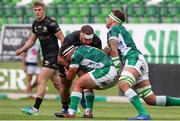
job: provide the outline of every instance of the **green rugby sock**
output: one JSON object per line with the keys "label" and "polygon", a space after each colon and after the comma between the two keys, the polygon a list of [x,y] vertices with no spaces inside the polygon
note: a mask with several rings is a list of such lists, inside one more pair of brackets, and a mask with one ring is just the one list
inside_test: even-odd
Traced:
{"label": "green rugby sock", "polygon": [[180,98],[170,97],[171,96],[166,96],[166,106],[180,106]]}
{"label": "green rugby sock", "polygon": [[71,94],[71,100],[70,105],[70,109],[77,110],[77,108],[81,98],[82,98],[82,93],[81,92],[73,91]]}
{"label": "green rugby sock", "polygon": [[125,93],[124,93],[127,98],[128,96],[128,98],[138,112],[140,114],[148,115],[148,113],[145,109],[143,105],[140,100],[140,99],[137,95],[132,89],[127,89],[129,90],[125,91]]}
{"label": "green rugby sock", "polygon": [[86,102],[86,108],[91,108],[92,109],[93,108],[94,100],[94,93],[89,90],[85,90],[87,91],[84,91],[84,94]]}

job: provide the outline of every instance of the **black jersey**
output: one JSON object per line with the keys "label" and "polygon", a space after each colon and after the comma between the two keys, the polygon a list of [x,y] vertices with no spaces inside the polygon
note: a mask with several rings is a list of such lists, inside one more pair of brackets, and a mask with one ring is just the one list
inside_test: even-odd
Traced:
{"label": "black jersey", "polygon": [[42,50],[43,57],[45,61],[49,59],[57,59],[58,51],[59,51],[58,40],[56,36],[55,37],[55,33],[56,33],[61,30],[56,21],[51,18],[46,16],[42,21],[39,21],[35,20],[32,25],[32,31],[37,37],[40,41],[41,46]]}
{"label": "black jersey", "polygon": [[[68,42],[69,43],[73,45],[78,46],[82,45],[82,43],[80,41],[80,31],[75,31],[71,33],[64,38],[64,43]],[[90,46],[96,47],[97,48],[102,49],[102,44],[100,39],[95,33],[93,39],[93,40]]]}

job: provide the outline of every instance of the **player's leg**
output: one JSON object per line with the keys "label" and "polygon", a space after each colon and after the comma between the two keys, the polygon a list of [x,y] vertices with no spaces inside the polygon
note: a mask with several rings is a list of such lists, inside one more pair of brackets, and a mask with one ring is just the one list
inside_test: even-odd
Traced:
{"label": "player's leg", "polygon": [[68,83],[66,79],[66,78],[59,77],[59,73],[57,70],[56,72],[51,79],[54,85],[54,86],[58,91],[61,98],[61,102],[63,107],[62,112],[57,112],[56,111],[55,116],[59,117],[63,117],[65,113],[67,113],[69,106],[69,96],[70,98],[69,94],[70,95],[69,93],[71,93],[67,91],[69,91],[69,86],[67,90],[66,91],[67,86],[64,86],[65,81],[67,83]]}
{"label": "player's leg", "polygon": [[31,83],[34,71],[33,68],[34,67],[30,65],[26,65],[26,70],[25,68],[26,72],[26,93],[28,97],[32,94],[30,94],[32,89],[31,87]]}
{"label": "player's leg", "polygon": [[31,90],[32,90],[31,86],[31,82],[33,75],[31,74],[26,73],[26,93],[28,97],[31,95]]}
{"label": "player's leg", "polygon": [[152,90],[151,88],[151,84],[150,84],[149,80],[144,80],[146,81],[143,81],[137,84],[135,87],[137,91],[137,92],[141,98],[143,98],[146,103],[146,104],[156,106],[180,106],[180,98],[177,98],[164,95],[155,95]]}
{"label": "player's leg", "polygon": [[58,112],[55,113],[55,116],[60,117],[64,117],[64,114],[67,113],[69,107],[70,101],[70,90],[72,83],[72,81],[67,80],[66,77],[65,70],[63,65],[59,65],[59,73],[61,84],[60,92],[61,94],[62,111]]}
{"label": "player's leg", "polygon": [[42,67],[40,74],[38,78],[38,82],[37,95],[35,102],[33,106],[34,107],[27,107],[20,109],[25,113],[30,115],[34,115],[38,114],[39,109],[44,96],[46,91],[46,84],[47,80],[49,80],[55,72],[55,71],[56,70],[52,69],[46,67]]}
{"label": "player's leg", "polygon": [[[82,94],[82,98],[80,102],[80,103],[82,107],[82,108],[86,109],[86,102],[84,94],[85,95],[84,93],[87,91],[83,91]],[[78,75],[79,77],[85,74],[85,72],[81,70],[78,72]]]}
{"label": "player's leg", "polygon": [[76,111],[78,107],[78,105],[82,97],[82,93],[83,89],[91,89],[98,88],[94,82],[91,78],[89,73],[86,74],[82,76],[76,80],[75,81],[73,90],[71,94],[71,99],[70,106],[68,112],[69,115],[65,115],[65,117],[75,117]]}
{"label": "player's leg", "polygon": [[[63,65],[59,65],[59,75],[61,79],[60,78],[61,82],[61,90],[60,88],[61,95],[62,111],[58,112],[57,111],[54,115],[58,117],[64,117],[64,114],[67,113],[69,107],[70,101],[70,90],[72,83],[73,79],[72,81],[66,79],[66,77],[65,70]],[[76,111],[77,114],[80,113],[80,109],[78,107],[77,113]]]}
{"label": "player's leg", "polygon": [[35,75],[35,79],[33,83],[31,83],[31,89],[35,88],[38,84],[38,77],[40,73],[41,70],[39,66],[37,66],[39,65],[35,66],[35,70],[34,75]]}
{"label": "player's leg", "polygon": [[92,112],[92,110],[94,102],[94,94],[92,90],[93,89],[106,89],[111,87],[117,84],[118,83],[117,78],[117,73],[115,67],[111,66],[110,67],[106,67],[99,69],[92,70],[92,71],[85,74],[80,77],[79,79],[75,80],[75,82],[73,90],[71,94],[71,98],[70,107],[68,111],[69,115],[71,115],[67,117],[73,117],[75,116],[75,112],[77,108],[77,106],[79,102],[82,97],[82,93],[83,89],[86,89],[84,95],[85,95],[86,103],[86,109],[84,115],[85,118],[91,118],[93,117]]}
{"label": "player's leg", "polygon": [[80,102],[82,108],[86,109],[86,105],[85,94],[84,95],[85,91],[83,91],[82,94],[82,98]]}
{"label": "player's leg", "polygon": [[121,89],[124,94],[129,100],[132,104],[139,114],[139,115],[133,118],[129,118],[132,120],[138,120],[142,118],[145,120],[148,119],[150,119],[150,115],[149,117],[148,113],[141,102],[139,97],[136,93],[131,87],[137,83],[137,81],[136,81],[140,76],[142,74],[141,70],[143,70],[140,68],[146,68],[142,65],[144,65],[144,62],[143,61],[134,59],[135,60],[128,60],[127,59],[126,64],[122,71],[119,84],[119,88]]}
{"label": "player's leg", "polygon": [[[85,109],[84,116],[82,117],[87,118],[92,118],[93,116],[92,111],[94,103],[95,96],[93,90],[91,89],[84,89],[82,95],[81,104],[82,106],[82,99],[83,101],[84,100],[85,105],[84,103],[85,107]],[[84,95],[84,99],[83,99],[83,94]]]}
{"label": "player's leg", "polygon": [[61,85],[59,74],[60,73],[56,70],[52,76],[50,77],[52,78],[50,78],[54,86],[57,90],[59,93],[59,95],[61,95],[60,91]]}
{"label": "player's leg", "polygon": [[138,78],[138,73],[135,69],[131,69],[127,68],[125,69],[123,69],[120,79],[120,81],[119,86],[121,90],[124,94],[129,100],[135,108],[139,114],[140,115],[148,115],[148,113],[145,109],[140,100],[140,99],[134,90],[131,88],[134,83],[135,83],[137,76]]}
{"label": "player's leg", "polygon": [[31,83],[31,89],[32,89],[36,87],[37,87],[38,83],[38,76],[40,75],[35,75],[35,79],[33,83]]}
{"label": "player's leg", "polygon": [[61,79],[60,82],[61,80],[61,84],[62,86],[60,90],[61,92],[61,98],[62,108],[62,112],[67,112],[68,108],[69,108],[70,98],[70,90],[72,83],[72,81],[66,79],[65,68],[64,66],[60,64],[59,67],[59,75]]}

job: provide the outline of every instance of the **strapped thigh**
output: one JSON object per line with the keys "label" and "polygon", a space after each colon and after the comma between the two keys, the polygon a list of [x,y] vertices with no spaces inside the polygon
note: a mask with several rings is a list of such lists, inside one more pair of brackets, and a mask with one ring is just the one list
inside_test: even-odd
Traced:
{"label": "strapped thigh", "polygon": [[136,90],[138,94],[141,98],[145,98],[148,97],[148,96],[153,94],[153,92],[151,86],[152,85],[150,85],[137,89]]}
{"label": "strapped thigh", "polygon": [[136,80],[133,74],[128,71],[122,71],[120,78],[119,77],[120,82],[124,81],[128,83],[129,83],[130,86],[133,86],[136,82]]}

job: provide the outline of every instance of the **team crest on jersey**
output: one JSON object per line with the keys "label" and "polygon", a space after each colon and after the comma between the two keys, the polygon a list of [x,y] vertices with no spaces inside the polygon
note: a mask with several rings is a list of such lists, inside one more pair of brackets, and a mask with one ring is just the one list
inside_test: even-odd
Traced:
{"label": "team crest on jersey", "polygon": [[44,61],[44,65],[48,66],[49,65],[49,61]]}
{"label": "team crest on jersey", "polygon": [[38,28],[42,28],[42,26],[38,26]]}
{"label": "team crest on jersey", "polygon": [[37,27],[34,27],[34,31],[37,32]]}
{"label": "team crest on jersey", "polygon": [[47,27],[44,26],[43,28],[43,32],[47,32],[48,31]]}

